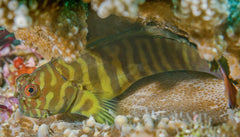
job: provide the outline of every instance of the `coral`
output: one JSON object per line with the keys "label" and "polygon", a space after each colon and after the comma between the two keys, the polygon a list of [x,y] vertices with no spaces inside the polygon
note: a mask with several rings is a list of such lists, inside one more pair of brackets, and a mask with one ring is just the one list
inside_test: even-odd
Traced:
{"label": "coral", "polygon": [[40,5],[41,1],[36,0],[32,1],[17,1],[13,0],[4,2],[0,6],[2,10],[1,22],[0,25],[6,26],[8,30],[12,31],[16,31],[16,37],[21,40],[22,40],[25,45],[35,49],[47,59],[51,59],[53,57],[57,57],[61,55],[67,61],[75,59],[86,44],[86,36],[88,31],[86,21],[86,6],[80,1],[45,1]]}
{"label": "coral", "polygon": [[15,14],[14,11],[17,10],[18,4],[19,4],[18,1],[12,1],[6,0],[8,1],[1,1],[0,6],[0,16],[1,20],[0,22],[0,26],[7,26],[9,30],[10,28],[12,29],[11,25],[12,25],[14,21],[13,22]]}
{"label": "coral", "polygon": [[[29,3],[29,5],[25,4],[24,1],[10,0],[5,0],[7,1],[2,1],[0,5],[0,16],[1,20],[0,24],[1,26],[5,26],[8,30],[13,31],[18,29],[19,28],[23,28],[31,26],[33,24],[33,20],[30,14],[34,12],[36,14],[39,14],[39,10],[38,12],[35,12],[37,7],[39,6],[38,2],[35,0]],[[44,5],[43,7],[45,7]]]}
{"label": "coral", "polygon": [[[228,19],[228,24],[229,24],[226,30],[226,40],[229,46],[228,46],[227,50],[224,54],[225,57],[227,58],[230,65],[230,76],[234,79],[238,79],[239,83],[240,83],[240,53],[240,28],[240,1],[238,0],[231,0],[230,3],[230,15]],[[240,89],[240,84],[239,86]]]}
{"label": "coral", "polygon": [[231,1],[223,0],[219,1],[215,0],[197,0],[193,1],[183,0],[173,0],[175,12],[174,12],[176,17],[185,22],[184,25],[178,25],[178,28],[183,30],[189,34],[189,40],[196,44],[197,44],[199,53],[203,58],[210,61],[214,59],[219,59],[219,57],[223,55],[229,60],[230,70],[230,76],[235,79],[240,79],[239,71],[240,69],[240,52],[239,43],[240,31],[239,27],[240,21],[239,22],[240,17],[239,6],[240,5],[239,1],[229,0]]}
{"label": "coral", "polygon": [[[173,1],[173,3],[166,1],[152,1],[144,3],[140,8],[139,17],[141,22],[148,24],[153,22],[161,28],[169,29],[171,31],[189,38],[190,41],[196,44],[201,57],[211,61],[215,58],[219,58],[227,48],[227,43],[224,38],[225,38],[224,32],[225,28],[225,23],[227,22],[228,14],[229,14],[227,1],[202,1],[198,0],[192,1],[183,0],[181,1]],[[211,16],[210,13],[215,13]],[[202,9],[201,5],[204,7]],[[171,10],[174,9],[174,11]]]}
{"label": "coral", "polygon": [[[84,8],[82,3],[80,2],[76,2],[68,0],[69,1],[54,1],[46,0],[43,2],[39,0],[26,1],[24,0],[6,0],[1,2],[0,9],[1,17],[0,15],[1,20],[0,24],[1,26],[5,26],[8,30],[13,31],[15,31],[21,28],[25,28],[30,27],[33,25],[44,25],[49,24],[56,29],[56,26],[54,26],[56,22],[50,22],[57,20],[61,23],[69,21],[72,23],[74,23],[71,19],[77,16],[73,14],[74,11],[78,13],[80,18],[84,20],[85,17],[80,15],[85,15],[85,11],[81,8]],[[63,11],[68,14],[63,15]],[[69,9],[73,9],[72,11]],[[75,5],[76,3],[76,6],[72,6]],[[77,22],[80,23],[82,22]]]}
{"label": "coral", "polygon": [[229,64],[230,64],[229,68],[230,72],[230,77],[238,81],[239,84],[237,85],[240,90],[240,73],[239,75],[240,71],[239,73],[240,69],[240,55],[239,57],[240,50],[238,49],[235,50],[233,50],[232,53],[236,53],[237,54],[224,53],[224,55],[227,59]]}
{"label": "coral", "polygon": [[[161,1],[147,2],[143,4],[140,8],[139,17],[145,21],[143,22],[156,22],[166,29],[169,25],[175,31],[177,30],[184,31],[183,35],[187,36],[191,42],[197,44],[199,53],[201,57],[209,61],[214,59],[214,58],[218,59],[222,54],[221,54],[226,48],[226,42],[223,40],[222,23],[226,21],[229,13],[228,8],[228,1],[204,0],[196,0],[192,1],[186,0],[173,0],[173,2],[165,1]],[[174,12],[171,10],[174,9]]]}
{"label": "coral", "polygon": [[145,25],[155,25],[161,28],[170,30],[175,33],[183,36],[189,39],[190,42],[196,44],[199,53],[201,57],[209,61],[218,60],[222,55],[226,57],[229,61],[230,73],[230,77],[239,82],[240,66],[240,61],[239,36],[239,20],[240,16],[239,11],[239,0],[229,0],[231,1],[223,0],[218,1],[216,0],[196,0],[192,1],[188,0],[174,0],[170,1],[164,0],[156,1],[158,0],[150,0],[139,6],[139,17],[138,21]]}
{"label": "coral", "polygon": [[136,18],[138,14],[138,5],[141,4],[145,2],[145,0],[92,0],[91,3],[92,9],[96,11],[99,17],[104,18],[105,18],[113,14],[120,16],[131,18]]}
{"label": "coral", "polygon": [[[66,62],[67,61],[70,61],[78,57],[80,52],[81,51],[85,44],[85,41],[83,44],[82,41],[76,36],[75,36],[71,38],[76,39],[77,42],[80,42],[75,45],[76,44],[72,41],[70,42],[67,40],[66,39],[57,37],[53,32],[46,30],[38,26],[34,26],[33,28],[23,29],[25,30],[20,30],[16,32],[16,35],[19,39],[24,40],[24,45],[28,46],[32,48],[35,48],[38,53],[39,53],[45,58],[49,60],[53,57],[58,57],[60,56],[64,58]],[[87,30],[82,30],[81,35],[82,33],[85,37],[87,33]],[[31,38],[31,39],[28,38],[32,37]]]}
{"label": "coral", "polygon": [[[181,136],[217,136],[221,136],[225,135],[232,136],[238,136],[239,134],[238,127],[239,129],[239,112],[235,113],[231,112],[232,118],[228,123],[213,128],[209,122],[203,122],[201,117],[196,116],[188,123],[176,118],[171,119],[167,118],[156,119],[155,115],[147,113],[142,117],[122,116],[120,115],[115,117],[115,124],[110,126],[105,124],[99,124],[91,117],[88,119],[81,122],[72,122],[62,121],[61,116],[52,116],[46,119],[36,119],[24,116],[17,110],[11,117],[8,121],[8,123],[2,123],[0,130],[0,136],[38,136],[42,136],[47,135],[55,137],[60,136],[83,136],[81,137],[91,136],[95,137],[100,136]],[[232,129],[231,126],[237,127]]]}

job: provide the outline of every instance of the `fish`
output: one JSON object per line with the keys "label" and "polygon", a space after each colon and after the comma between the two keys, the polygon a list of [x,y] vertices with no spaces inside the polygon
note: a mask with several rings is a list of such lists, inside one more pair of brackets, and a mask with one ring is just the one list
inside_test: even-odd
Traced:
{"label": "fish", "polygon": [[88,43],[87,48],[83,51],[81,53],[80,57],[71,62],[65,62],[63,58],[55,58],[38,68],[30,74],[24,74],[17,78],[16,82],[19,94],[18,98],[20,111],[27,116],[40,118],[62,113],[78,114],[86,116],[93,116],[98,122],[103,123],[105,122],[112,123],[113,119],[112,112],[115,112],[116,106],[116,102],[114,98],[124,93],[127,88],[137,81],[145,77],[166,71],[181,70],[209,71],[209,67],[207,62],[200,58],[196,50],[191,43],[177,40],[175,38],[167,37],[155,34],[151,34],[143,30],[139,31],[127,31],[105,38],[104,38]]}
{"label": "fish", "polygon": [[191,122],[193,118],[197,116],[201,117],[201,121],[211,122],[211,124],[216,125],[227,121],[228,117],[227,110],[228,99],[225,94],[224,80],[217,77],[211,74],[205,72],[186,70],[180,70],[176,71],[169,71],[160,73],[150,76],[144,78],[136,82],[129,87],[124,93],[117,97],[119,101],[117,105],[117,114],[122,115],[126,115],[131,114],[132,117],[141,117],[146,114],[149,113],[153,115],[157,118],[169,118],[176,117],[187,122]]}

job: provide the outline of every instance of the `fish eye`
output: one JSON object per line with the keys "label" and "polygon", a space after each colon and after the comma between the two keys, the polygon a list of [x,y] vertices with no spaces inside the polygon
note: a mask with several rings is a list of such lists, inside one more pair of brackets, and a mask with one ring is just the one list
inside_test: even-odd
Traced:
{"label": "fish eye", "polygon": [[38,97],[40,94],[39,95],[40,90],[39,92],[37,85],[33,84],[29,84],[31,85],[27,85],[25,88],[24,92],[27,97],[34,98]]}

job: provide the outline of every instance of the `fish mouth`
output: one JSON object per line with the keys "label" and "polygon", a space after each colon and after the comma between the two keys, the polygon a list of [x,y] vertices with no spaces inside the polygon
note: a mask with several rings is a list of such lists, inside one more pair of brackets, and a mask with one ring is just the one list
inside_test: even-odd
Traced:
{"label": "fish mouth", "polygon": [[45,109],[39,109],[31,107],[30,108],[28,104],[27,106],[27,103],[25,99],[22,100],[18,103],[21,103],[19,109],[20,107],[20,111],[25,115],[30,117],[39,118],[45,118],[51,115],[49,110]]}
{"label": "fish mouth", "polygon": [[23,110],[23,114],[30,117],[39,118],[46,118],[51,115],[50,114],[49,110],[43,109],[29,109],[27,110]]}

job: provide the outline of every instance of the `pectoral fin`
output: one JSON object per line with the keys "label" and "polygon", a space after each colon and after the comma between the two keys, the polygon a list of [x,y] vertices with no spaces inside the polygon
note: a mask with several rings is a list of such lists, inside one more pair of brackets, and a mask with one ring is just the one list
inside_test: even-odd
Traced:
{"label": "pectoral fin", "polygon": [[100,111],[94,116],[97,121],[101,123],[105,123],[106,122],[110,124],[113,124],[114,120],[113,114],[114,116],[116,109],[116,101],[112,100],[100,100]]}
{"label": "pectoral fin", "polygon": [[115,102],[111,100],[104,99],[100,97],[96,94],[88,90],[81,90],[83,91],[79,91],[78,96],[77,95],[75,102],[71,105],[73,105],[70,110],[69,112],[71,113],[80,114],[88,117],[92,115],[98,122],[103,123],[107,122],[110,124],[112,124],[114,119],[112,115],[109,113],[114,112],[115,112]]}

